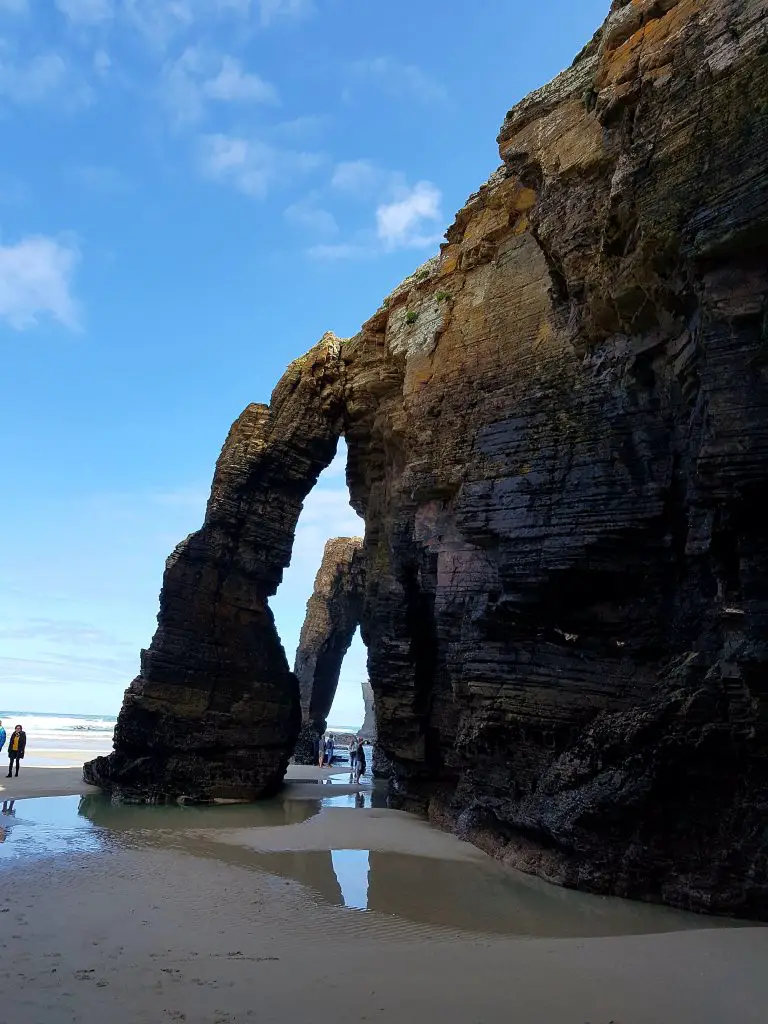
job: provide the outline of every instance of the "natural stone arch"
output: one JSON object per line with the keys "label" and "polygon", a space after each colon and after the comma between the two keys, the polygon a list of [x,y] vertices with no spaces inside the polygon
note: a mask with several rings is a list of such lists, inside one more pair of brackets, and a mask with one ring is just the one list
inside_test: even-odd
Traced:
{"label": "natural stone arch", "polygon": [[296,654],[294,672],[299,682],[302,717],[302,727],[294,754],[295,762],[310,765],[316,761],[318,738],[325,732],[327,720],[336,692],[342,663],[361,620],[365,583],[362,538],[335,538],[327,541],[307,609]]}
{"label": "natural stone arch", "polygon": [[[294,761],[299,764],[314,764],[318,755],[318,741],[327,728],[327,719],[335,697],[342,665],[356,630],[361,625],[365,594],[366,577],[363,541],[359,538],[335,538],[326,542],[322,561],[314,582],[313,592],[308,602],[295,661],[294,672],[299,681],[302,715],[302,726],[294,753]],[[361,684],[365,716],[359,734],[374,746],[372,771],[375,777],[388,778],[392,771],[392,763],[376,743],[378,733],[374,690],[367,676]]]}
{"label": "natural stone arch", "polygon": [[295,529],[304,499],[334,455],[343,424],[343,368],[340,339],[329,333],[304,356],[291,364],[274,390],[269,406],[251,404],[232,426],[219,458],[202,528],[179,544],[166,563],[156,632],[149,649],[141,653],[141,672],[126,692],[115,731],[113,754],[90,761],[84,768],[84,779],[129,800],[259,798],[274,792],[281,784],[300,726],[299,688],[286,660],[268,603],[289,563]]}
{"label": "natural stone arch", "polygon": [[[244,525],[219,550],[213,525],[184,545],[169,565],[157,635],[120,717],[115,758],[88,768],[88,777],[148,793],[189,792],[210,760],[264,758],[269,770],[223,788],[255,796],[274,787],[298,722],[298,693],[263,604],[281,574],[300,501],[341,429],[349,447],[347,475],[353,507],[365,518],[366,593],[361,627],[375,694],[379,743],[393,763],[392,796],[519,866],[566,884],[697,908],[768,918],[764,809],[768,805],[767,562],[768,380],[765,345],[768,121],[755,116],[768,95],[768,64],[760,42],[765,0],[710,0],[705,18],[697,1],[634,4],[615,0],[607,24],[563,74],[510,110],[499,137],[502,166],[459,212],[439,255],[406,280],[317,376],[303,359],[278,390],[291,416],[265,434],[251,461],[274,466],[260,503],[290,505],[272,574],[245,573],[242,595],[229,595],[233,561],[239,575],[243,536],[273,543],[258,522]],[[239,734],[231,728],[242,690],[270,694]],[[307,444],[323,457],[299,459],[298,483],[286,490],[281,457],[293,462]],[[217,764],[194,792],[217,794],[216,775],[233,781],[229,766]],[[641,58],[628,90],[627,62],[643,39]],[[250,606],[253,585],[263,597],[260,617]],[[230,629],[215,620],[222,595]],[[284,692],[293,687],[296,721]]]}

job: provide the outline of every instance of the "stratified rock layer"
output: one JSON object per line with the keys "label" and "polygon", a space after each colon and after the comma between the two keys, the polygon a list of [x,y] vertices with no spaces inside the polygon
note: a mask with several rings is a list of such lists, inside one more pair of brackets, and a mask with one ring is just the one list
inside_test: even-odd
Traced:
{"label": "stratified rock layer", "polygon": [[371,742],[375,741],[376,735],[375,700],[372,686],[369,680],[367,679],[362,682],[362,691],[364,707],[364,719],[361,727],[359,733],[364,739]]}
{"label": "stratified rock layer", "polygon": [[361,538],[334,538],[326,543],[322,560],[307,607],[295,661],[294,672],[299,681],[302,716],[302,726],[293,759],[299,764],[313,764],[317,759],[318,739],[326,730],[327,720],[337,688],[342,662],[360,623],[364,590],[364,564]]}
{"label": "stratified rock layer", "polygon": [[314,349],[291,365],[274,392],[269,407],[251,404],[233,426],[218,461],[203,528],[182,542],[167,561],[156,632],[149,650],[142,652],[141,673],[126,692],[114,736],[114,753],[86,764],[84,778],[125,800],[218,799],[255,799],[279,788],[300,726],[299,687],[287,664],[266,599],[275,592],[290,558],[293,535],[304,498],[335,453],[342,416],[340,344],[333,335],[326,335]]}
{"label": "stratified rock layer", "polygon": [[504,165],[459,213],[440,255],[402,285],[348,345],[348,473],[355,505],[365,517],[369,576],[363,627],[376,703],[379,744],[393,762],[396,797],[516,865],[560,883],[699,909],[768,917],[768,335],[768,63],[765,0],[615,3],[607,25],[567,72],[509,112],[499,139]]}
{"label": "stratified rock layer", "polygon": [[[287,561],[298,506],[343,430],[349,450],[347,476],[355,509],[366,518],[363,628],[375,701],[379,747],[392,764],[394,796],[524,869],[564,884],[695,908],[768,918],[768,216],[768,0],[616,0],[606,24],[565,73],[509,111],[499,138],[502,166],[459,213],[439,254],[397,289],[355,337],[321,358],[319,376],[291,367],[265,416],[265,440],[242,454],[245,503],[231,502],[219,549],[211,525],[166,575],[159,627],[135,695],[129,692],[117,733],[117,765],[136,764],[150,754],[138,712],[147,685],[164,687],[148,737],[163,733],[163,751],[186,734],[197,742],[211,718],[205,700],[187,705],[188,680],[222,679],[220,710],[227,724],[246,680],[253,694],[274,683],[273,720],[259,719],[264,743],[273,738],[272,781],[283,762],[290,678],[263,603]],[[219,577],[234,572],[246,611],[218,621]],[[275,510],[272,551],[250,546],[265,507]]]}

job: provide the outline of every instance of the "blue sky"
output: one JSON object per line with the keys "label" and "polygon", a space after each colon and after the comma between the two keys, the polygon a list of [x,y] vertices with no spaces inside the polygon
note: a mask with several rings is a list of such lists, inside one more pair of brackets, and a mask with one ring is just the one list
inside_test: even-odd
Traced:
{"label": "blue sky", "polygon": [[[0,671],[2,703],[27,710],[114,714],[153,632],[164,559],[178,540],[200,525],[213,467],[230,423],[249,401],[265,401],[289,361],[309,348],[328,329],[352,335],[396,283],[435,251],[455,212],[498,164],[495,137],[506,109],[567,65],[605,16],[608,0],[542,0],[537,4],[484,0],[469,6],[454,0],[87,0],[0,0],[0,313],[3,554],[0,560]],[[273,605],[290,662],[325,538],[363,530],[347,502],[342,459],[337,459],[306,503],[291,566]],[[356,724],[362,709],[357,685],[365,672],[365,653],[358,639],[345,662],[333,721]]]}

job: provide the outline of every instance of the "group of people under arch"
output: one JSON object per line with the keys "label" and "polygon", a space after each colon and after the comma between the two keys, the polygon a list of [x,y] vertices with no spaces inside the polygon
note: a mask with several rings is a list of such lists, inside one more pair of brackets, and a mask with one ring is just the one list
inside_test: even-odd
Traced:
{"label": "group of people under arch", "polygon": [[[365,774],[367,765],[363,738],[359,735],[352,738],[348,751],[351,770],[351,776],[354,780],[355,784],[359,784],[361,776]],[[332,732],[324,736],[321,734],[318,739],[318,767],[332,766],[335,751],[335,740]]]}

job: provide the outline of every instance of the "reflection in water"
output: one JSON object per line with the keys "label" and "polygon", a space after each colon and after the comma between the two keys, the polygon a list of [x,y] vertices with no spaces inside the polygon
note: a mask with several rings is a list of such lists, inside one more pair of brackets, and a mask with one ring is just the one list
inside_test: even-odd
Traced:
{"label": "reflection in water", "polygon": [[[315,903],[375,912],[417,923],[476,933],[539,936],[601,936],[651,933],[737,925],[728,919],[704,918],[657,906],[595,896],[556,887],[513,871],[492,860],[457,861],[364,849],[347,849],[261,853],[245,847],[218,842],[211,833],[223,829],[258,828],[301,823],[319,811],[326,801],[277,799],[250,806],[197,807],[113,805],[103,796],[29,799],[19,803],[5,802],[0,827],[0,863],[16,858],[153,848],[178,851],[297,881]],[[351,793],[327,801],[334,806],[357,806],[360,794]]]}
{"label": "reflection in water", "polygon": [[36,857],[75,852],[95,852],[109,847],[109,835],[101,833],[90,824],[79,819],[77,812],[79,797],[51,797],[24,800],[14,807],[15,801],[4,802],[2,810],[4,835],[0,861],[20,857]]}
{"label": "reflection in water", "polygon": [[376,781],[371,787],[358,792],[354,792],[333,796],[324,796],[322,800],[322,807],[377,808],[386,808],[388,804],[388,784]]}
{"label": "reflection in water", "polygon": [[368,910],[369,850],[342,849],[331,851],[332,868],[335,874],[340,890],[342,905],[348,908]]}
{"label": "reflection in water", "polygon": [[[250,865],[281,877],[294,879],[330,905],[372,911],[422,924],[454,930],[491,934],[548,937],[586,937],[655,933],[741,924],[724,918],[705,918],[663,907],[563,889],[508,869],[494,860],[466,862],[388,852],[346,850],[267,853],[248,851]],[[236,862],[242,863],[243,848]]]}
{"label": "reflection in water", "polygon": [[319,811],[320,800],[284,800],[276,798],[254,804],[210,805],[156,805],[114,804],[100,793],[81,797],[77,814],[100,826],[120,832],[143,830],[184,831],[192,829],[235,829],[297,824],[308,819]]}

